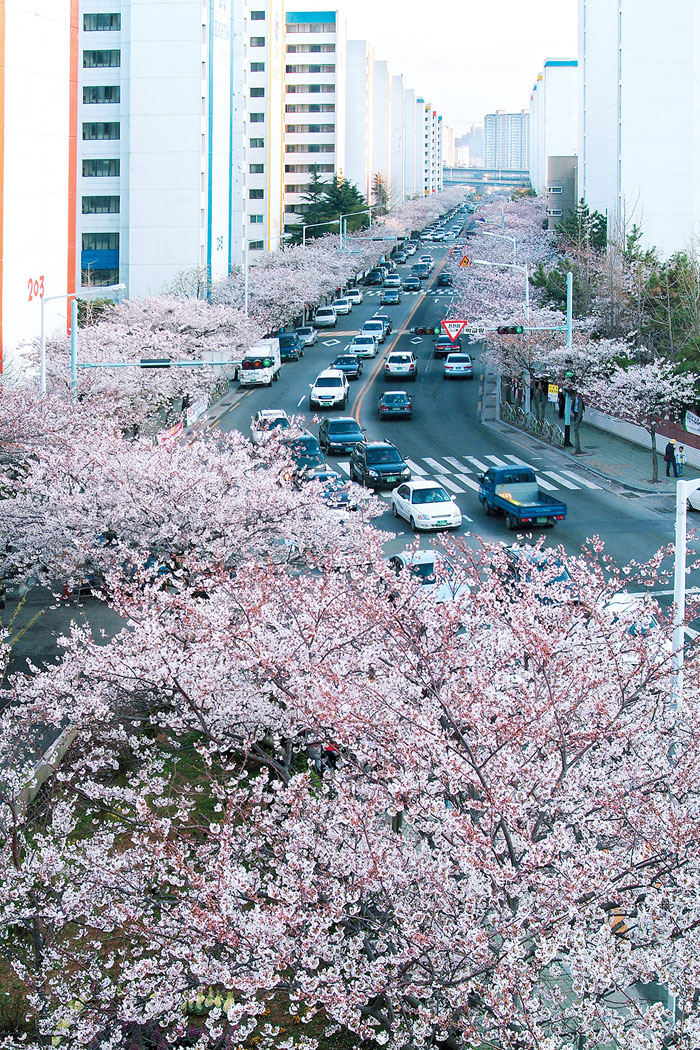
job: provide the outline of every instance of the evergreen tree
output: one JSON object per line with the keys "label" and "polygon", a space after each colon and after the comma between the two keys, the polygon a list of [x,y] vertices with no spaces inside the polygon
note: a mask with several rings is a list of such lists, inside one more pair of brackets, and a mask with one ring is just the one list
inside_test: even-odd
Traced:
{"label": "evergreen tree", "polygon": [[574,211],[570,213],[564,221],[556,226],[556,230],[574,246],[578,248],[590,247],[603,252],[607,246],[607,217],[599,212],[590,210],[584,199],[581,198]]}
{"label": "evergreen tree", "polygon": [[390,204],[390,195],[389,188],[384,177],[381,173],[376,173],[373,179],[372,186],[372,197],[374,213],[375,217],[386,215],[389,210]]}
{"label": "evergreen tree", "polygon": [[295,243],[301,243],[303,227],[307,226],[306,241],[338,231],[341,215],[346,217],[343,226],[352,231],[369,224],[368,214],[353,216],[352,212],[361,212],[367,208],[366,200],[355,185],[341,175],[336,175],[329,181],[325,181],[320,178],[315,168],[299,209],[302,220],[289,229]]}

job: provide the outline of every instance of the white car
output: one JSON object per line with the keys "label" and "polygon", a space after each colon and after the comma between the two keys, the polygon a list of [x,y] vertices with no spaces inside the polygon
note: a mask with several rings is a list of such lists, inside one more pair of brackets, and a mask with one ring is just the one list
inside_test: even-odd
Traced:
{"label": "white car", "polygon": [[416,254],[417,248],[415,244],[411,243],[404,243],[403,250],[407,256],[412,256]]}
{"label": "white car", "polygon": [[269,441],[274,431],[280,433],[291,426],[291,422],[286,412],[281,409],[260,409],[253,417],[251,421],[251,440],[254,445],[260,445]]}
{"label": "white car", "polygon": [[409,380],[415,381],[417,373],[417,366],[416,359],[413,353],[409,351],[396,351],[389,353],[385,361],[383,371],[385,380],[390,380],[394,378],[403,378]]}
{"label": "white car", "polygon": [[426,479],[414,479],[398,486],[391,494],[392,513],[396,517],[402,517],[408,521],[413,530],[452,529],[460,527],[462,523],[462,514],[453,497],[437,482]]}
{"label": "white car", "polygon": [[437,604],[469,598],[471,591],[469,584],[461,576],[454,564],[439,552],[431,549],[416,550],[411,548],[389,558],[389,565],[398,574],[405,570],[409,571],[413,579],[419,586],[415,595],[421,599],[425,598]]}
{"label": "white car", "polygon": [[305,347],[315,345],[318,341],[318,334],[316,330],[313,326],[304,326],[296,329],[296,333],[302,341]]}
{"label": "white car", "polygon": [[346,409],[349,393],[349,386],[347,378],[343,372],[338,369],[329,368],[320,373],[314,383],[310,393],[309,405],[310,409],[321,408],[337,408]]}
{"label": "white car", "polygon": [[351,343],[346,346],[345,353],[353,353],[362,358],[372,358],[377,356],[379,341],[375,334],[363,333],[354,337]]}
{"label": "white car", "polygon": [[338,298],[333,301],[331,305],[332,307],[338,315],[348,315],[352,310],[352,303],[349,298],[345,297],[341,298]]}
{"label": "white car", "polygon": [[371,319],[365,322],[360,333],[362,335],[369,335],[376,336],[377,340],[380,344],[384,342],[386,337],[386,331],[384,322],[378,319]]}
{"label": "white car", "polygon": [[363,294],[360,288],[353,288],[347,290],[345,294],[346,299],[350,300],[353,305],[360,305],[363,301]]}
{"label": "white car", "polygon": [[424,264],[428,266],[430,272],[432,272],[434,265],[434,261],[432,255],[428,254],[424,254],[419,257],[419,262]]}
{"label": "white car", "polygon": [[336,327],[337,323],[337,312],[331,307],[321,307],[316,310],[314,318],[314,325],[316,328],[327,327]]}
{"label": "white car", "polygon": [[391,273],[385,278],[384,287],[385,289],[390,288],[401,289],[401,279],[398,273]]}

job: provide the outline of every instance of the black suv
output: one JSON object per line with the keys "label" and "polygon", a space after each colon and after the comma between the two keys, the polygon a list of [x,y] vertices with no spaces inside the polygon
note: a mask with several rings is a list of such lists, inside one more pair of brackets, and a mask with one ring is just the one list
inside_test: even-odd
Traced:
{"label": "black suv", "polygon": [[354,448],[350,462],[351,477],[361,484],[376,489],[395,486],[411,478],[411,472],[395,445],[388,441],[361,441]]}

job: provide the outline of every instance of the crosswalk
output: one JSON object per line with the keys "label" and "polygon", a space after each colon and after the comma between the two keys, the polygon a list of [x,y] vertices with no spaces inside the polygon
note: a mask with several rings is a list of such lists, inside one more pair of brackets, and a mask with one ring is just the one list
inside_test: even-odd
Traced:
{"label": "crosswalk", "polygon": [[[450,287],[442,287],[431,289],[422,289],[414,291],[408,291],[402,290],[402,296],[415,296],[426,295],[436,297],[447,297],[455,295],[455,289]],[[381,290],[366,290],[363,294],[367,297],[378,297],[382,294]]]}
{"label": "crosswalk", "polygon": [[[573,471],[562,469],[555,470],[539,468],[514,455],[505,455],[482,454],[481,458],[469,455],[436,458],[432,457],[404,458],[414,477],[435,480],[450,492],[456,494],[479,490],[478,476],[492,466],[503,467],[514,465],[531,467],[536,470],[537,482],[542,489],[549,492],[555,492],[561,489],[571,491],[597,489],[601,486]],[[350,461],[339,461],[337,465],[346,475],[350,475]],[[389,498],[389,492],[382,491],[378,494]]]}

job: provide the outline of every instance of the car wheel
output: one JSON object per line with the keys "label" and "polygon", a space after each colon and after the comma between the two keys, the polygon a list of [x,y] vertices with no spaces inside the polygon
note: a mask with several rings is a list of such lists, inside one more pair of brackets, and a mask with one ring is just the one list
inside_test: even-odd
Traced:
{"label": "car wheel", "polygon": [[514,531],[517,526],[517,521],[513,515],[507,513],[506,518],[506,526],[510,531]]}
{"label": "car wheel", "polygon": [[493,510],[492,508],[485,499],[482,499],[481,502],[486,516],[493,516]]}
{"label": "car wheel", "polygon": [[399,512],[395,503],[392,500],[392,513],[395,518],[399,518]]}
{"label": "car wheel", "polygon": [[410,527],[412,531],[417,531],[417,528],[415,520],[411,514],[409,521]]}

